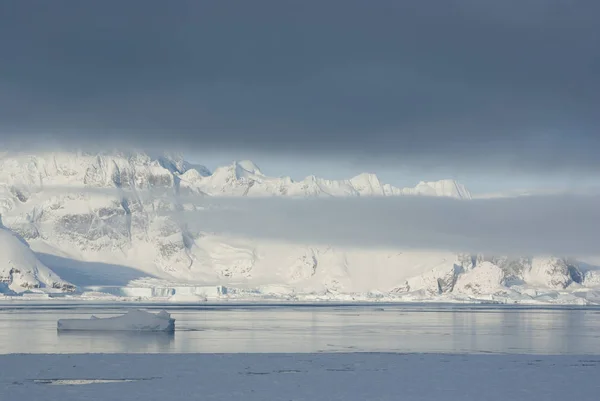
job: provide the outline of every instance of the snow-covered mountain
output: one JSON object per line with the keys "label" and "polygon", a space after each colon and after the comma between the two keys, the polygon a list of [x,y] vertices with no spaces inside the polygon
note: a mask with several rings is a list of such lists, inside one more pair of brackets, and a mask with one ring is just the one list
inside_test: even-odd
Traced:
{"label": "snow-covered mountain", "polygon": [[471,194],[464,186],[453,180],[444,180],[433,182],[421,182],[413,188],[399,188],[386,184],[381,183],[375,174],[364,173],[347,180],[331,180],[310,176],[300,181],[295,181],[288,177],[281,177],[277,178],[264,175],[257,165],[250,161],[246,160],[231,163],[231,165],[218,168],[210,175],[206,169],[189,169],[179,176],[181,186],[196,192],[200,191],[213,196],[225,195],[234,196],[297,196],[301,197],[336,196],[391,196],[412,195],[443,196],[464,199],[471,199]]}
{"label": "snow-covered mountain", "polygon": [[[437,252],[339,248],[324,244],[303,245],[260,239],[225,236],[193,229],[167,212],[194,209],[195,205],[184,200],[193,197],[246,196],[330,197],[353,196],[438,196],[469,200],[472,196],[465,187],[452,180],[420,183],[413,188],[398,188],[380,182],[375,174],[362,174],[347,180],[328,180],[312,176],[296,182],[288,177],[268,177],[251,161],[241,161],[210,171],[203,166],[193,165],[178,156],[151,157],[141,152],[122,153],[114,152],[99,154],[73,153],[53,153],[26,155],[3,155],[0,161],[0,212],[6,226],[0,234],[0,240],[10,242],[6,260],[0,260],[0,278],[11,291],[18,292],[15,288],[50,288],[72,291],[71,283],[79,288],[77,293],[105,292],[146,297],[168,297],[172,299],[202,299],[206,297],[286,297],[292,299],[362,299],[419,300],[439,298],[525,300],[588,302],[592,293],[585,285],[597,285],[597,268],[558,258],[542,257],[514,259]],[[28,268],[17,268],[24,276],[15,276],[15,259]],[[23,238],[19,241],[9,229]]]}
{"label": "snow-covered mountain", "polygon": [[26,241],[16,233],[5,227],[0,223],[0,293],[14,293],[16,294],[37,289],[44,289],[51,292],[59,291],[68,292],[74,292],[75,286],[63,280],[42,263],[39,260]]}

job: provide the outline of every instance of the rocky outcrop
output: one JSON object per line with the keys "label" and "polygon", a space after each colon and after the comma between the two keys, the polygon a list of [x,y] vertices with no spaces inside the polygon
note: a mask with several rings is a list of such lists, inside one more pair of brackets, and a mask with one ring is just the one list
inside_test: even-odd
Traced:
{"label": "rocky outcrop", "polygon": [[4,287],[4,292],[21,293],[30,290],[38,289],[47,290],[57,290],[63,292],[72,292],[76,290],[75,286],[61,278],[39,261],[34,253],[29,247],[28,243],[19,235],[4,227],[0,227],[0,285],[0,292]]}

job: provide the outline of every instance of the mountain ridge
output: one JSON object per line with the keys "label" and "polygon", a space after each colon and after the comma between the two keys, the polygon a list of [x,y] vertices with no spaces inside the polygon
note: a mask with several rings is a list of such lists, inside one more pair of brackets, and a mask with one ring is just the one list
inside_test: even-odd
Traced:
{"label": "mountain ridge", "polygon": [[[198,230],[169,216],[169,212],[198,208],[177,195],[183,192],[200,196],[282,196],[303,198],[346,196],[442,196],[467,201],[472,197],[465,187],[453,180],[419,183],[413,188],[398,188],[382,183],[375,174],[363,173],[346,180],[327,180],[313,175],[297,182],[288,177],[270,177],[265,175],[255,163],[243,160],[211,171],[200,165],[193,165],[177,155],[154,157],[139,152],[89,153],[62,153],[5,156],[0,159],[0,211],[7,228],[21,235],[34,252],[57,252],[70,259],[85,262],[101,262],[108,266],[129,266],[147,278],[133,280],[121,290],[120,294],[142,293],[144,297],[190,294],[193,301],[207,296],[224,297],[223,290],[207,290],[207,288],[229,288],[227,297],[290,297],[348,299],[365,298],[369,299],[424,300],[437,298],[477,300],[494,299],[539,302],[549,302],[555,298],[565,302],[589,302],[587,284],[596,285],[599,270],[592,266],[582,269],[562,258],[540,257],[507,260],[476,255],[464,255],[448,252],[353,249],[321,244],[283,243],[253,238],[241,238]],[[71,283],[82,294],[99,291],[94,282],[86,282],[82,273],[65,278],[65,291],[72,291]],[[53,286],[52,282],[33,275],[29,291]],[[154,194],[162,192],[174,195],[166,198]],[[119,269],[113,268],[110,274],[118,274]],[[44,258],[50,263],[57,258]]]}
{"label": "mountain ridge", "polygon": [[336,180],[331,180],[311,175],[297,181],[288,176],[276,177],[267,176],[260,170],[256,164],[248,160],[232,162],[228,165],[218,167],[209,175],[203,175],[195,172],[191,169],[182,174],[180,178],[191,187],[195,186],[214,196],[225,194],[229,195],[260,196],[393,196],[411,195],[440,196],[452,197],[459,199],[471,199],[472,195],[462,184],[450,179],[428,182],[421,181],[414,187],[401,188],[381,183],[376,174],[370,173],[362,173],[348,179]]}

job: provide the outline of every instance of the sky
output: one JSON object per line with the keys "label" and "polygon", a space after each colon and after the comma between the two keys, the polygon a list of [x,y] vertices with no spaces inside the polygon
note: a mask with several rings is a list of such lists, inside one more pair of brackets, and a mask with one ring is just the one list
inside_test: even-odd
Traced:
{"label": "sky", "polygon": [[533,187],[570,185],[596,180],[600,166],[600,23],[600,3],[596,0],[380,0],[376,2],[353,0],[286,1],[282,0],[177,0],[82,1],[78,0],[5,0],[0,5],[0,139],[4,149],[137,147],[145,149],[183,151],[199,162],[251,158],[272,175],[350,176],[361,171],[380,172],[383,181],[398,185],[414,185],[420,179],[458,178],[475,191],[493,190],[492,186]]}

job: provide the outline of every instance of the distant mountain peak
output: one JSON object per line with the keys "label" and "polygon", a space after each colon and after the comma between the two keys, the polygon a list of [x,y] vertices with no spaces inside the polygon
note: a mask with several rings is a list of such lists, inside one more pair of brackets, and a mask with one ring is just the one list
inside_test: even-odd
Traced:
{"label": "distant mountain peak", "polygon": [[249,160],[242,160],[234,162],[234,165],[245,170],[246,171],[253,174],[262,176],[264,175],[258,166],[253,162]]}
{"label": "distant mountain peak", "polygon": [[[209,298],[278,296],[311,299],[352,295],[353,299],[382,300],[456,299],[488,299],[498,296],[510,300],[555,302],[555,294],[565,292],[561,299],[567,302],[589,302],[566,292],[582,287],[600,288],[600,268],[589,264],[579,269],[577,263],[555,258],[509,258],[435,251],[419,251],[333,247],[325,243],[305,244],[266,238],[211,232],[201,219],[209,217],[203,204],[196,205],[188,196],[265,197],[275,196],[305,198],[320,197],[429,196],[471,199],[471,193],[456,180],[422,181],[412,188],[400,188],[382,183],[375,173],[363,173],[345,180],[329,180],[311,175],[300,181],[264,175],[256,164],[248,160],[237,161],[211,172],[199,165],[191,164],[179,155],[150,156],[144,153],[126,152],[102,153],[63,152],[59,153],[0,154],[0,294],[71,292],[85,291],[87,298],[107,289],[106,297],[123,286],[129,287],[125,293],[145,298],[191,296]],[[198,224],[179,218],[179,211],[198,211]],[[221,286],[232,287],[232,291],[222,291]],[[244,290],[235,293],[240,282]]]}
{"label": "distant mountain peak", "polygon": [[415,195],[436,196],[449,197],[461,199],[472,199],[472,195],[465,187],[465,186],[452,179],[444,179],[437,181],[420,181],[414,188],[404,188],[403,190],[405,194]]}

